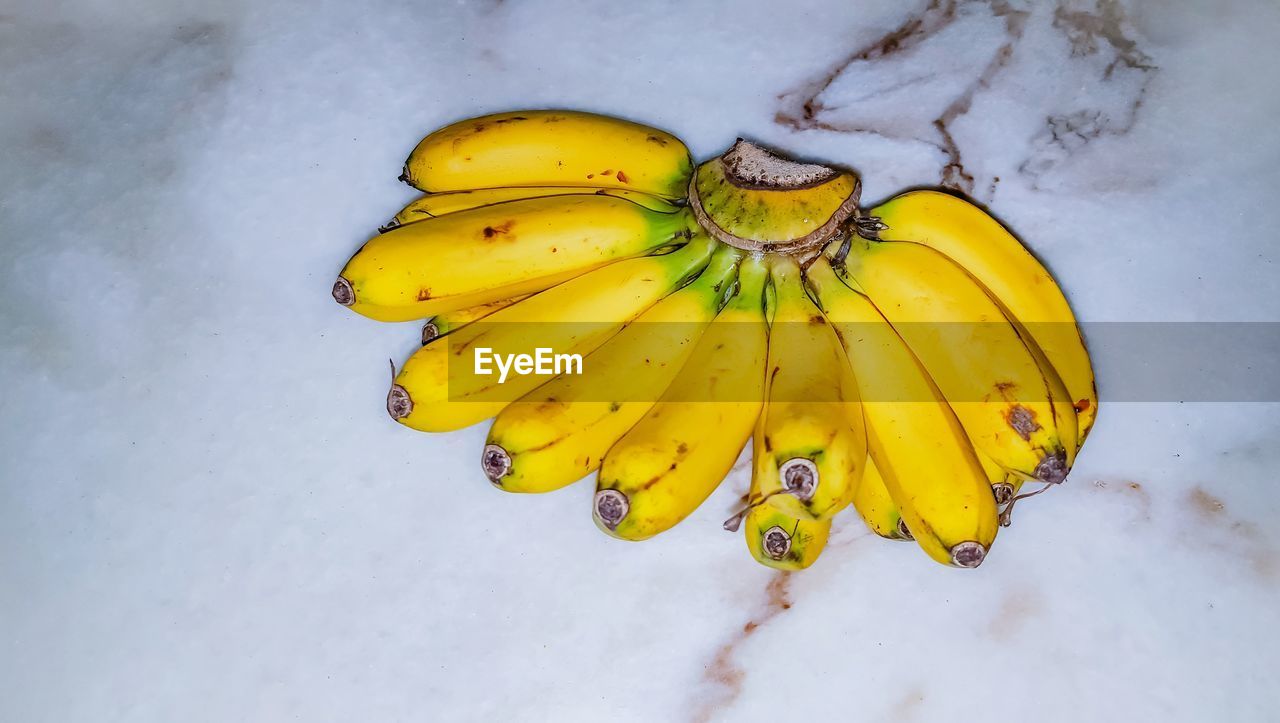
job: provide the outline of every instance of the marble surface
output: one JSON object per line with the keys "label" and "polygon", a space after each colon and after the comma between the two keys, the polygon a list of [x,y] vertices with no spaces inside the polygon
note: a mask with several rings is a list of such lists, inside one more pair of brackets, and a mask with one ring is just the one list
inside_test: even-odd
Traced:
{"label": "marble surface", "polygon": [[[822,561],[804,573],[780,576],[751,562],[739,538],[718,529],[747,483],[742,469],[686,524],[644,545],[614,542],[592,526],[587,485],[539,497],[506,496],[486,484],[476,464],[484,428],[428,437],[395,426],[383,413],[388,356],[402,358],[414,345],[414,325],[379,325],[340,310],[328,297],[329,281],[350,252],[413,192],[394,180],[407,150],[427,131],[461,117],[516,107],[567,106],[630,116],[674,131],[704,158],[743,135],[792,152],[857,167],[871,202],[908,187],[950,185],[989,205],[1046,259],[1085,321],[1280,321],[1277,257],[1280,92],[1270,75],[1280,64],[1280,5],[1262,0],[999,0],[589,3],[516,0],[461,2],[37,2],[0,7],[0,263],[0,378],[0,719],[11,721],[452,721],[1075,720],[1274,721],[1280,649],[1280,502],[1273,455],[1280,414],[1277,404],[1109,403],[1065,486],[1026,504],[979,571],[945,570],[908,546],[879,542],[845,514]],[[1095,349],[1104,400],[1119,361]]]}

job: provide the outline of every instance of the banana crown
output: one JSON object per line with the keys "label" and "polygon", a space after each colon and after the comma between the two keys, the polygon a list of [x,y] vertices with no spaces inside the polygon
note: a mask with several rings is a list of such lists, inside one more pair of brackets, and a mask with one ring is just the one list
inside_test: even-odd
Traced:
{"label": "banana crown", "polygon": [[838,232],[841,224],[856,212],[861,183],[854,174],[819,165],[791,161],[740,138],[730,150],[698,167],[690,187],[689,201],[699,222],[714,236],[723,242],[743,249],[795,254],[818,248]]}

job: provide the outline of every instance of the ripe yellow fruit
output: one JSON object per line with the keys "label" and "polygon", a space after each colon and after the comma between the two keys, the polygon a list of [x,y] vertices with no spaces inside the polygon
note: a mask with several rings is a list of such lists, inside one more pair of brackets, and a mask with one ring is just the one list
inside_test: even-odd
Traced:
{"label": "ripe yellow fruit", "polygon": [[768,327],[764,312],[764,287],[769,274],[761,258],[747,258],[740,263],[737,292],[709,326],[689,359],[659,401],[606,454],[599,475],[593,511],[598,526],[608,534],[625,540],[643,540],[670,529],[693,512],[726,477],[750,436],[763,403]]}
{"label": "ripe yellow fruit", "polygon": [[881,239],[907,241],[929,246],[952,259],[986,287],[1007,312],[1008,316],[1024,335],[1033,341],[1061,377],[1075,408],[1078,426],[1077,445],[1082,444],[1096,418],[1098,403],[1095,381],[1089,356],[1072,310],[1059,286],[1035,256],[998,222],[979,208],[958,197],[934,191],[913,191],[899,196],[870,211],[888,227],[880,231]]}
{"label": "ripe yellow fruit", "polygon": [[401,179],[419,189],[432,192],[519,186],[573,186],[628,189],[671,198],[683,197],[692,169],[692,160],[684,143],[667,132],[621,119],[569,110],[534,110],[502,113],[461,121],[436,131],[423,139],[408,157]]}
{"label": "ripe yellow fruit", "polygon": [[706,325],[717,315],[726,290],[731,287],[742,252],[722,245],[697,280],[656,303],[583,360],[582,374],[560,375],[509,405],[498,414],[488,436],[482,458],[484,471],[493,484],[510,492],[546,492],[568,485],[597,469],[609,448],[649,410],[690,356]]}
{"label": "ripe yellow fruit", "polygon": [[578,277],[493,314],[485,320],[464,327],[419,349],[408,359],[397,376],[388,397],[388,413],[401,424],[423,431],[452,431],[492,417],[510,403],[548,380],[534,375],[516,376],[500,383],[498,376],[474,374],[474,350],[487,347],[492,357],[534,356],[538,348],[548,348],[562,354],[587,354],[601,345],[625,324],[702,270],[716,245],[709,237],[697,233],[686,246],[669,254],[644,257],[616,263]]}
{"label": "ripe yellow fruit", "polygon": [[797,262],[789,256],[770,256],[769,260],[777,306],[771,323],[768,364],[766,370],[766,401],[755,436],[755,484],[764,502],[800,519],[828,519],[852,501],[867,455],[867,442],[857,388],[840,342],[821,311],[807,295]]}
{"label": "ripe yellow fruit", "polygon": [[356,312],[383,321],[407,321],[540,291],[614,261],[642,255],[661,247],[681,243],[694,228],[688,213],[658,213],[626,200],[608,196],[572,195],[528,199],[481,207],[399,227],[371,239],[347,262],[334,288],[334,298]]}

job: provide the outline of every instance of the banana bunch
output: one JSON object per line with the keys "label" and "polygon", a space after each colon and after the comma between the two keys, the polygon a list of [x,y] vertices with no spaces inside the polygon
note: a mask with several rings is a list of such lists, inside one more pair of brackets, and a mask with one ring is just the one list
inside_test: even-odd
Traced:
{"label": "banana bunch", "polygon": [[605,534],[634,542],[662,533],[688,517],[719,487],[748,443],[752,452],[750,489],[725,529],[742,530],[752,558],[778,570],[803,570],[822,554],[836,515],[849,508],[880,538],[914,541],[932,560],[970,569],[982,563],[1017,501],[1064,481],[1096,417],[1098,403],[1090,360],[1070,306],[1051,275],[1017,239],[981,209],[955,196],[935,191],[909,191],[863,213],[857,175],[823,165],[794,162],[741,139],[720,156],[695,167],[686,146],[666,132],[627,121],[575,111],[504,112],[456,123],[426,136],[408,157],[400,179],[425,193],[400,211],[348,260],[331,290],[337,303],[381,321],[425,320],[420,347],[396,372],[385,405],[393,420],[420,431],[445,432],[493,419],[480,461],[481,471],[498,490],[547,493],[595,474],[591,516]]}

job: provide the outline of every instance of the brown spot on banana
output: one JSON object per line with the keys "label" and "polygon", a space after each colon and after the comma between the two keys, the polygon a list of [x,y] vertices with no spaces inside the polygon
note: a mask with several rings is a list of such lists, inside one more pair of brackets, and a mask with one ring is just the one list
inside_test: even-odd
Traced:
{"label": "brown spot on banana", "polygon": [[1006,414],[1006,423],[1025,441],[1029,441],[1032,434],[1042,428],[1035,418],[1035,412],[1020,404],[1014,404]]}
{"label": "brown spot on banana", "polygon": [[509,220],[496,226],[487,226],[483,229],[482,234],[485,239],[492,239],[498,236],[508,235],[516,222],[513,220]]}

